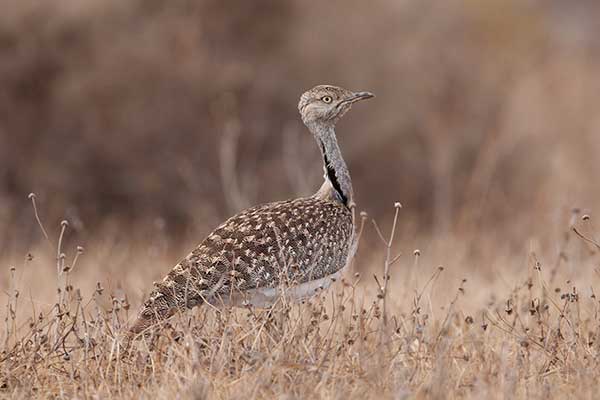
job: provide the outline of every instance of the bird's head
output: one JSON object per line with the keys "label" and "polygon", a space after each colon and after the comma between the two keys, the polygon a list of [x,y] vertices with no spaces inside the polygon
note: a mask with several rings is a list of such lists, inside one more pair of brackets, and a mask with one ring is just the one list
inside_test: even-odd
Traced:
{"label": "bird's head", "polygon": [[356,92],[330,85],[319,85],[303,93],[300,99],[298,106],[303,122],[307,125],[311,125],[316,123],[327,124],[334,124],[351,108],[352,104],[358,101],[375,97],[371,92]]}

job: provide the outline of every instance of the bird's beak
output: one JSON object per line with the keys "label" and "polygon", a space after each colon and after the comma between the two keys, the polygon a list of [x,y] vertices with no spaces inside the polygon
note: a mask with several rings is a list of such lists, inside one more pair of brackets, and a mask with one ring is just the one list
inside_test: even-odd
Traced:
{"label": "bird's beak", "polygon": [[375,95],[369,92],[354,92],[354,93],[343,101],[343,103],[351,103],[349,104],[362,100],[369,99],[375,97]]}

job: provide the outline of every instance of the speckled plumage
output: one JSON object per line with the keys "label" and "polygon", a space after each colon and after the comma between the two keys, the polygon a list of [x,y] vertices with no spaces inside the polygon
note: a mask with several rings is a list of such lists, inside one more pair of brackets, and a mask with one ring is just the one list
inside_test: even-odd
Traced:
{"label": "speckled plumage", "polygon": [[250,304],[261,306],[271,304],[277,297],[280,288],[289,288],[294,297],[305,297],[315,292],[312,283],[326,287],[330,276],[334,276],[347,264],[354,244],[354,225],[349,203],[352,198],[350,178],[338,147],[333,128],[338,118],[350,109],[352,102],[373,96],[369,93],[356,93],[330,86],[317,86],[301,96],[299,107],[304,122],[314,135],[324,156],[325,182],[318,192],[310,197],[271,203],[250,208],[232,217],[217,228],[195,249],[175,266],[154,288],[129,332],[138,333],[160,320],[170,317],[178,309],[192,308],[205,302],[212,304]]}

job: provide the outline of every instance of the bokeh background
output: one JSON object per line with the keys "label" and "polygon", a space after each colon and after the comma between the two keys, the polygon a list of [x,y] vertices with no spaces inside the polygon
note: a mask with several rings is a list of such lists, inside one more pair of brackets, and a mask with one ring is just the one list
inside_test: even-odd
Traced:
{"label": "bokeh background", "polygon": [[[205,387],[249,398],[280,391],[290,398],[314,398],[317,391],[338,398],[390,396],[447,398],[527,398],[588,397],[598,385],[600,261],[600,227],[595,214],[600,203],[600,0],[0,0],[0,308],[0,347],[17,351],[0,353],[0,395],[12,391],[12,377],[21,382],[26,397],[76,396],[106,398],[108,394],[176,398],[183,387],[200,399]],[[356,260],[344,277],[354,283],[351,302],[364,310],[379,308],[386,250],[370,218],[388,235],[394,219],[394,202],[401,201],[385,303],[397,333],[367,333],[378,338],[376,348],[360,337],[368,326],[338,317],[346,302],[335,296],[339,282],[311,307],[300,306],[307,318],[297,321],[276,310],[273,331],[260,319],[222,317],[203,307],[172,321],[190,337],[157,347],[141,364],[118,363],[113,339],[133,319],[155,282],[227,217],[253,204],[313,194],[323,181],[319,149],[299,119],[297,103],[302,92],[322,82],[375,93],[377,98],[357,104],[338,124],[339,143],[351,171],[358,209],[368,212]],[[333,310],[327,329],[310,333],[319,303]],[[27,194],[33,192],[48,239],[43,236]],[[262,324],[254,340],[243,321]],[[68,334],[80,349],[68,354],[64,344]],[[195,354],[210,354],[210,364],[198,363]]]}
{"label": "bokeh background", "polygon": [[[36,192],[39,211],[54,236],[62,219],[70,221],[69,239],[90,247],[98,237],[117,241],[136,238],[180,254],[226,217],[252,204],[310,194],[320,186],[322,171],[318,150],[299,120],[296,107],[301,92],[323,82],[376,93],[376,99],[358,105],[338,125],[338,136],[354,180],[357,204],[384,227],[391,225],[394,201],[403,202],[399,228],[403,241],[421,237],[451,237],[466,241],[483,236],[521,244],[531,236],[561,231],[575,206],[588,213],[600,199],[597,180],[600,149],[600,63],[600,3],[592,0],[567,1],[549,0],[289,1],[267,0],[246,1],[64,0],[4,0],[0,17],[0,253],[13,263],[42,239],[26,195]],[[378,240],[373,229],[367,230],[365,240]],[[122,265],[131,265],[132,254],[123,257]]]}

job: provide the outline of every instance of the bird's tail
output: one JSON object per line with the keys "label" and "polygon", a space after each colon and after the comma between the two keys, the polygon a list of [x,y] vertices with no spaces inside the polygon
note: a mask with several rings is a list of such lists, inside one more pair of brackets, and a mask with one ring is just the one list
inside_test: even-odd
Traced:
{"label": "bird's tail", "polygon": [[159,323],[171,317],[175,312],[177,308],[171,296],[166,296],[157,290],[151,294],[149,299],[144,304],[137,317],[130,326],[125,336],[126,348],[130,344],[133,339]]}
{"label": "bird's tail", "polygon": [[136,319],[130,327],[127,334],[128,338],[132,339],[157,324],[173,316],[178,309],[182,309],[191,308],[199,303],[197,296],[192,296],[191,293],[196,293],[194,281],[190,278],[189,271],[182,272],[176,267],[160,282],[155,283],[155,288],[151,293],[148,299],[143,305],[141,310]]}

